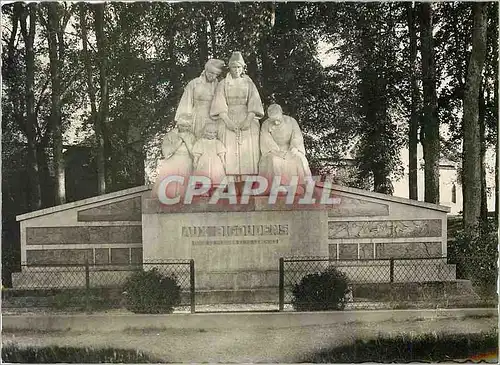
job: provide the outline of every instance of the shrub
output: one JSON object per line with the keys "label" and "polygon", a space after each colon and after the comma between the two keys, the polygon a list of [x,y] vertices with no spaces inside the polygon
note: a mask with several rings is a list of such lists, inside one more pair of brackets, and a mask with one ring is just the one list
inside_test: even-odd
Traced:
{"label": "shrub", "polygon": [[449,262],[457,264],[457,278],[471,280],[473,284],[485,294],[495,294],[498,271],[497,263],[498,253],[498,238],[496,224],[490,224],[479,227],[479,236],[475,237],[468,232],[461,230],[457,231],[454,241],[450,242],[448,248],[448,256]]}
{"label": "shrub", "polygon": [[133,273],[127,280],[124,288],[127,300],[125,305],[127,309],[135,313],[171,313],[174,307],[179,305],[181,300],[180,293],[181,289],[175,277],[166,276],[159,272],[157,268],[153,268],[150,270],[143,270]]}
{"label": "shrub", "polygon": [[337,310],[343,310],[345,306],[345,297],[348,292],[348,281],[345,274],[333,267],[331,267],[322,272],[307,275],[301,279],[300,283],[293,286],[293,295],[292,304],[295,310],[302,311]]}

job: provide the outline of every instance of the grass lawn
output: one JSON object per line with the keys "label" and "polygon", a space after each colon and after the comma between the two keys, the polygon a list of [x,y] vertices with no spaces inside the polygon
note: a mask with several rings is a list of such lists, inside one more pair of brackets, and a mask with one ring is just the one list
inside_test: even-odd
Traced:
{"label": "grass lawn", "polygon": [[438,335],[428,334],[416,336],[402,335],[395,337],[381,337],[371,340],[358,340],[352,345],[337,347],[310,354],[304,357],[301,362],[318,363],[346,363],[369,362],[442,362],[472,360],[484,360],[488,362],[497,363],[498,355],[498,332],[493,332],[474,334],[456,334]]}
{"label": "grass lawn", "polygon": [[20,348],[16,346],[7,346],[2,348],[2,358],[3,362],[12,363],[158,363],[160,361],[153,358],[140,351],[129,350],[108,348],[101,349],[53,346],[47,347],[34,347]]}

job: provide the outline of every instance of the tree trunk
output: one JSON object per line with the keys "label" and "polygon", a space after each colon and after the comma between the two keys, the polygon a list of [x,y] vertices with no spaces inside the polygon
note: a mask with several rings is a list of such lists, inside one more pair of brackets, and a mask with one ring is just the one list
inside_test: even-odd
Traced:
{"label": "tree trunk", "polygon": [[[500,175],[499,171],[500,167],[500,127],[497,119],[496,130],[496,150],[495,157],[496,155],[495,168],[495,221],[498,222],[500,217],[499,210],[500,212]],[[498,67],[496,69],[494,87],[494,110],[497,111],[499,110],[498,95],[499,94]]]}
{"label": "tree trunk", "polygon": [[[104,19],[105,3],[94,4],[95,16],[95,24],[94,22],[97,47],[97,52],[99,67],[100,99],[95,126],[96,137],[98,142],[98,151],[103,152],[98,154],[98,166],[98,171],[105,172],[108,165],[106,159],[110,157],[110,147],[106,137],[106,127],[109,111],[109,95],[107,77],[107,59],[104,29]],[[100,176],[99,190],[102,191],[101,180]],[[103,177],[104,181],[109,182],[105,175]]]}
{"label": "tree trunk", "polygon": [[[500,164],[500,127],[498,117],[499,117],[498,113],[499,107],[498,99],[499,95],[499,89],[498,58],[497,60],[498,51],[497,34],[493,39],[493,54],[495,58],[493,75],[494,80],[493,97],[493,104],[495,113],[496,139],[495,164],[495,180],[494,184],[495,204],[495,222],[499,222],[500,198],[500,176],[499,172]],[[494,9],[498,10],[498,5]]]}
{"label": "tree trunk", "polygon": [[96,103],[96,93],[93,80],[92,71],[92,63],[90,54],[88,50],[88,34],[86,18],[87,14],[87,7],[88,5],[82,2],[80,5],[80,23],[82,34],[83,58],[85,67],[85,71],[87,88],[87,92],[89,96],[91,108],[91,114],[90,118],[96,134],[96,138],[97,174],[98,194],[101,195],[106,193],[105,155],[103,139],[98,133],[97,119],[98,115]]}
{"label": "tree trunk", "polygon": [[410,54],[409,59],[410,73],[411,95],[410,120],[408,140],[409,142],[409,199],[418,200],[418,157],[417,153],[418,139],[418,131],[419,117],[418,113],[419,103],[419,91],[417,81],[417,72],[418,68],[417,63],[417,40],[415,18],[415,10],[413,7],[412,3],[407,3],[408,22],[410,43]]}
{"label": "tree trunk", "polygon": [[38,144],[36,149],[37,157],[37,163],[39,167],[39,178],[41,186],[45,187],[41,192],[41,208],[49,207],[54,205],[54,192],[52,188],[53,184],[48,164],[48,160],[44,144]]}
{"label": "tree trunk", "polygon": [[478,103],[481,82],[481,78],[486,54],[486,5],[483,3],[473,3],[474,23],[472,37],[472,49],[468,69],[463,104],[463,199],[464,228],[474,237],[480,235],[477,227],[480,222],[481,204],[481,167],[480,134]]}
{"label": "tree trunk", "polygon": [[53,153],[55,172],[55,198],[57,206],[66,202],[65,183],[65,167],[63,151],[63,135],[61,121],[61,95],[62,91],[61,84],[61,70],[62,62],[60,50],[60,45],[57,37],[60,25],[60,5],[55,2],[51,2],[46,5],[48,9],[48,39],[51,83],[52,87],[51,100],[50,122],[52,126],[53,134]]}
{"label": "tree trunk", "polygon": [[487,194],[486,171],[486,164],[485,160],[486,154],[486,131],[485,120],[486,108],[484,94],[484,89],[481,88],[479,92],[478,107],[478,118],[480,129],[480,163],[481,185],[481,202],[480,215],[482,224],[487,224],[488,219]]}
{"label": "tree trunk", "polygon": [[26,105],[26,122],[25,129],[27,140],[27,152],[28,174],[30,185],[30,191],[31,195],[30,204],[30,210],[36,210],[41,208],[41,192],[39,170],[36,153],[36,130],[37,120],[35,110],[34,83],[35,56],[34,51],[34,44],[36,25],[36,17],[38,4],[34,3],[28,4],[29,26],[28,30],[26,20],[26,13],[21,20],[21,30],[25,46],[26,79],[25,83]]}
{"label": "tree trunk", "polygon": [[424,169],[425,183],[425,196],[424,200],[427,202],[438,204],[440,200],[439,191],[439,166],[440,152],[439,129],[439,122],[437,116],[436,80],[434,58],[432,9],[432,3],[422,3],[420,17],[421,29],[420,33],[421,43],[422,67],[423,99],[423,118],[422,123],[423,141],[422,139],[425,165]]}
{"label": "tree trunk", "polygon": [[210,14],[208,19],[210,27],[210,31],[211,49],[211,54],[213,58],[218,58],[217,51],[218,51],[217,44],[217,36],[215,22],[217,20],[214,20],[212,14]]}
{"label": "tree trunk", "polygon": [[207,26],[207,22],[204,17],[200,22],[200,26],[198,32],[198,39],[199,59],[199,63],[202,70],[209,57],[208,39]]}

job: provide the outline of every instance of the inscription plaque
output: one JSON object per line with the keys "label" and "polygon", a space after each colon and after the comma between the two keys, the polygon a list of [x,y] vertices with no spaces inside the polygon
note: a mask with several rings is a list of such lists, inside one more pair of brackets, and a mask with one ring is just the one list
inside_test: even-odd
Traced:
{"label": "inscription plaque", "polygon": [[280,240],[277,239],[273,240],[214,240],[196,241],[192,241],[193,246],[202,245],[225,245],[258,244],[278,244]]}
{"label": "inscription plaque", "polygon": [[214,237],[257,236],[287,236],[289,233],[288,224],[267,224],[262,225],[244,225],[222,226],[183,226],[181,230],[181,237]]}

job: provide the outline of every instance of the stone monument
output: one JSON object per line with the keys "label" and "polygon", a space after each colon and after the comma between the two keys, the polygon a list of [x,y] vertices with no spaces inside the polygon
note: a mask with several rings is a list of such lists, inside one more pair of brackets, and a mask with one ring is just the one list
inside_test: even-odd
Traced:
{"label": "stone monument", "polygon": [[[411,219],[394,222],[388,218],[401,211],[380,200],[380,194],[369,193],[362,199],[349,189],[339,198],[336,189],[313,181],[308,163],[301,130],[297,121],[286,115],[278,104],[271,104],[267,110],[268,117],[260,127],[259,120],[264,114],[260,96],[252,80],[243,74],[245,64],[240,52],[234,52],[229,60],[229,72],[217,85],[210,109],[210,116],[219,124],[217,139],[210,133],[210,141],[206,138],[198,139],[195,145],[213,145],[210,160],[214,162],[211,169],[205,162],[205,170],[223,170],[218,165],[224,163],[225,177],[210,181],[211,187],[221,185],[228,190],[214,200],[207,190],[194,189],[192,185],[201,182],[184,180],[185,189],[190,190],[189,198],[165,205],[154,198],[143,197],[142,212],[144,260],[194,258],[196,265],[196,287],[204,302],[231,302],[274,301],[277,295],[279,258],[285,256],[329,256],[335,259],[371,258],[382,257],[396,239],[412,237],[402,242],[414,255],[433,246],[413,237],[433,237],[439,248],[435,253],[441,254],[445,249],[441,238],[446,214],[438,213],[438,219]],[[252,182],[264,182],[266,189],[255,188]],[[198,148],[194,163],[196,165],[203,148]],[[240,184],[238,188],[229,189],[232,181]],[[300,204],[308,194],[309,198],[306,204]],[[212,177],[212,173],[200,172],[207,177]],[[163,195],[162,190],[152,195]],[[326,197],[317,203],[319,196]],[[246,191],[254,194],[243,196]],[[200,195],[194,201],[192,195]]]}
{"label": "stone monument", "polygon": [[[29,265],[13,276],[14,286],[19,288],[64,285],[84,286],[86,279],[83,270],[78,280],[72,277],[54,284],[46,270],[37,270],[35,265],[81,264],[85,263],[122,265],[121,275],[127,272],[128,265],[153,260],[194,259],[197,303],[242,303],[277,302],[279,258],[289,256],[322,256],[341,262],[348,259],[344,268],[353,281],[363,277],[374,282],[385,277],[369,278],[371,267],[384,265],[388,275],[389,263],[378,259],[446,256],[447,207],[351,188],[316,182],[311,176],[299,123],[284,113],[276,103],[267,108],[268,118],[261,123],[265,111],[256,86],[244,72],[245,63],[240,52],[234,52],[229,59],[229,72],[223,76],[223,61],[209,59],[201,76],[189,82],[180,101],[175,118],[176,127],[165,136],[162,147],[163,159],[159,165],[160,174],[153,187],[143,186],[103,195],[17,216],[21,229],[21,260]],[[395,281],[440,279],[445,282],[455,280],[454,266],[446,264],[446,259],[437,259],[433,267],[426,265],[420,276],[413,272],[411,278],[403,276],[404,270],[395,270]]]}

